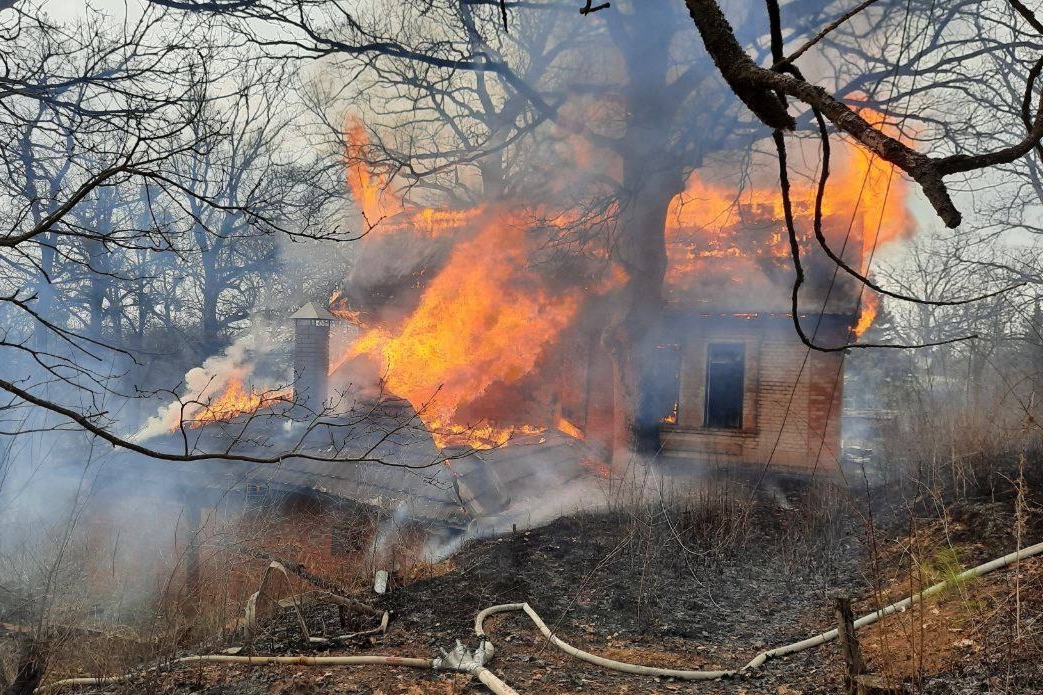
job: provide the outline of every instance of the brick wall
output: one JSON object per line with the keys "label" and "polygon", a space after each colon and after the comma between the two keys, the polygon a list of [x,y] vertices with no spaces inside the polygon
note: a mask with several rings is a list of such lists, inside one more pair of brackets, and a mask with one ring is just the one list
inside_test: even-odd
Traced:
{"label": "brick wall", "polygon": [[[703,318],[686,322],[677,337],[682,347],[681,376],[678,424],[662,427],[663,451],[672,456],[722,464],[765,464],[770,458],[773,468],[831,473],[836,471],[840,448],[843,353],[809,352],[796,335],[788,316],[745,318],[728,317]],[[703,426],[706,392],[706,350],[710,342],[736,342],[745,345],[744,403],[741,429],[711,429]],[[829,332],[841,333],[838,325],[818,334],[822,343],[831,341],[837,336],[824,337]]]}

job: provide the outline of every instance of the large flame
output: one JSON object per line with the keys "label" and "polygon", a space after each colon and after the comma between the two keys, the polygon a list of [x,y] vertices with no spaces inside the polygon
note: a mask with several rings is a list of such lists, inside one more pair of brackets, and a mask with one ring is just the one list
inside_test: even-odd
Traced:
{"label": "large flame", "polygon": [[400,200],[389,190],[387,177],[378,171],[368,162],[367,155],[369,142],[364,124],[356,118],[349,118],[346,127],[347,146],[346,157],[346,179],[355,201],[370,225],[376,225],[382,220],[396,215],[404,209]]}
{"label": "large flame", "polygon": [[[910,217],[905,205],[908,183],[895,173],[893,165],[852,144],[843,141],[833,152],[832,174],[828,181],[823,203],[823,217],[845,214],[853,228],[856,221],[863,230],[856,239],[868,253],[874,246],[903,237],[910,229]],[[703,255],[715,256],[742,255],[743,251],[726,232],[746,222],[746,216],[751,214],[780,221],[784,219],[782,197],[777,181],[762,186],[748,184],[739,191],[731,181],[721,184],[706,181],[697,170],[690,176],[685,191],[673,200],[668,214],[667,227],[669,233],[677,234],[685,230],[704,232],[707,249]],[[790,197],[796,215],[803,222],[811,222],[818,182],[792,184]],[[762,251],[786,256],[788,250],[784,230],[780,229],[762,242]]]}
{"label": "large flame", "polygon": [[442,270],[426,288],[418,306],[397,332],[374,328],[360,336],[345,358],[366,354],[386,369],[386,386],[393,392],[409,400],[419,411],[426,424],[445,442],[458,434],[499,443],[509,434],[464,426],[454,420],[460,405],[476,400],[494,383],[512,384],[530,372],[546,348],[575,317],[581,299],[577,292],[550,293],[528,263],[529,250],[524,226],[501,215],[489,215],[474,238],[456,245]]}
{"label": "large flame", "polygon": [[367,157],[369,142],[364,124],[356,118],[349,118],[346,125],[347,150],[345,160],[345,178],[354,199],[363,214],[368,225],[383,233],[406,230],[413,234],[435,237],[459,229],[482,214],[483,208],[479,206],[464,210],[409,206],[398,193],[390,187],[388,177],[370,163]]}
{"label": "large flame", "polygon": [[[695,171],[689,178],[685,191],[672,201],[667,219],[668,285],[687,292],[713,258],[788,258],[790,251],[785,227],[782,195],[777,181],[738,184],[734,178],[719,181],[710,181],[703,172]],[[875,252],[883,245],[907,235],[912,227],[912,219],[906,207],[909,183],[896,172],[894,166],[846,139],[833,147],[830,175],[822,205],[825,234],[832,250],[865,272]],[[793,183],[790,194],[802,247],[807,248],[814,244],[812,224],[818,182],[815,175]],[[902,135],[879,114],[862,109],[862,116],[895,138]],[[741,272],[733,278],[742,283]]]}
{"label": "large flame", "polygon": [[[455,244],[434,278],[423,284],[417,307],[400,322],[383,320],[374,325],[336,295],[333,310],[364,328],[362,333],[331,371],[350,360],[366,357],[383,375],[386,389],[411,401],[440,444],[461,443],[482,447],[500,445],[513,433],[538,433],[540,426],[498,426],[466,412],[467,406],[476,402],[494,386],[516,384],[532,372],[578,314],[587,290],[548,287],[546,279],[531,267],[533,222],[500,206],[477,206],[467,209],[426,208],[409,203],[390,187],[389,177],[367,164],[368,141],[361,121],[348,122],[347,181],[375,236],[400,233],[418,238],[450,237]],[[782,200],[777,181],[737,186],[735,180],[717,183],[696,171],[670,206],[667,225],[668,285],[686,285],[698,278],[708,259],[745,258],[785,259],[790,251],[784,225]],[[827,236],[837,252],[861,265],[877,246],[907,233],[911,222],[904,206],[907,183],[893,172],[892,166],[848,142],[836,145],[823,213],[828,222]],[[791,190],[791,198],[808,245],[816,191],[814,175]],[[571,423],[549,412],[545,423],[578,438],[584,434]],[[857,328],[863,332],[872,320],[870,299]],[[560,219],[579,220],[579,213],[558,211]],[[729,280],[743,281],[742,272],[730,272]],[[863,115],[876,124],[883,119],[868,112]],[[618,286],[620,274],[616,268],[610,283]]]}

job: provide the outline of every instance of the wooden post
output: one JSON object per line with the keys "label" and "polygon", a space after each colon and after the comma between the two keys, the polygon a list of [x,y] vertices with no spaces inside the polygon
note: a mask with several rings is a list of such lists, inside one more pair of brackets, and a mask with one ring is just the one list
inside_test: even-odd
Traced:
{"label": "wooden post", "polygon": [[860,648],[855,629],[851,597],[841,594],[833,594],[833,600],[837,618],[838,638],[846,668],[845,681],[845,692],[849,695],[856,695],[859,676],[866,674],[867,670]]}

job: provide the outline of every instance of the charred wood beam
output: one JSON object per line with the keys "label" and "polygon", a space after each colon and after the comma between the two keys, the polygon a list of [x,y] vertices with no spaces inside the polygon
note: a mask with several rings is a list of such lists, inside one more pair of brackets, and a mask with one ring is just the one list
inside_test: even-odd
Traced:
{"label": "charred wood beam", "polygon": [[856,678],[868,672],[855,629],[851,598],[843,594],[834,594],[832,598],[838,625],[838,639],[845,664],[846,675],[845,680],[845,688],[848,695],[856,695],[857,685]]}
{"label": "charred wood beam", "polygon": [[283,559],[263,551],[251,550],[243,550],[244,553],[252,557],[269,562],[277,562],[288,571],[327,593],[324,598],[337,605],[370,615],[380,617],[383,612],[376,609],[351,597],[350,592],[346,589],[333,581],[315,574],[302,564]]}

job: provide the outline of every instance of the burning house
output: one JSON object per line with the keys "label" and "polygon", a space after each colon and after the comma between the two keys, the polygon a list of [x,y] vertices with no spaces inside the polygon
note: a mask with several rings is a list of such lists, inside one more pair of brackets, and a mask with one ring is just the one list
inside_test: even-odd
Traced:
{"label": "burning house", "polygon": [[[260,350],[238,347],[186,375],[187,394],[159,411],[142,434],[153,446],[229,452],[229,461],[204,476],[192,465],[153,462],[127,453],[109,471],[115,490],[131,470],[176,489],[194,538],[214,514],[239,514],[259,500],[274,506],[290,550],[313,567],[340,567],[348,556],[374,559],[392,530],[425,554],[450,546],[455,538],[531,525],[597,500],[600,481],[619,465],[620,420],[634,433],[635,450],[669,476],[699,476],[720,469],[806,476],[834,474],[840,463],[844,351],[811,351],[793,330],[792,262],[777,182],[712,180],[700,169],[670,204],[664,231],[665,271],[651,329],[630,347],[640,386],[634,403],[621,396],[619,356],[606,347],[606,331],[629,271],[600,245],[611,209],[597,221],[572,210],[501,201],[465,208],[424,208],[398,196],[383,175],[359,163],[349,166],[348,181],[367,220],[380,221],[359,243],[358,260],[331,301],[310,301],[288,316],[293,336],[279,363],[260,368]],[[879,247],[908,230],[902,183],[891,180],[891,169],[853,147],[843,149],[822,212],[822,242],[852,267],[864,269]],[[813,181],[791,190],[805,275],[796,318],[814,343],[833,347],[847,345],[872,323],[875,299],[827,257],[813,233],[816,187]],[[236,461],[233,453],[291,452],[273,466]],[[330,339],[337,326],[350,326],[350,339]]]}
{"label": "burning house", "polygon": [[[349,169],[349,182],[367,219],[383,221],[362,243],[359,264],[333,299],[331,310],[359,327],[361,337],[331,361],[331,385],[371,381],[411,402],[439,445],[466,444],[483,450],[535,432],[556,430],[584,440],[608,463],[618,448],[620,411],[617,363],[605,346],[605,330],[618,288],[627,282],[627,271],[606,254],[547,253],[548,240],[594,237],[580,213],[501,203],[465,209],[431,209],[412,205],[396,195],[383,175],[358,163]],[[777,181],[710,180],[697,170],[670,206],[666,221],[666,269],[655,327],[631,352],[640,372],[640,389],[632,424],[638,451],[657,455],[672,470],[690,472],[712,466],[738,468],[770,465],[783,472],[832,474],[841,458],[843,351],[819,352],[805,347],[794,329],[791,297],[794,274]],[[852,147],[844,147],[822,211],[822,241],[851,267],[864,269],[879,248],[908,230],[903,183],[893,179],[889,166]],[[816,344],[836,348],[854,340],[871,324],[877,300],[827,256],[813,235],[815,181],[791,191],[806,279],[799,296],[797,320]]]}

